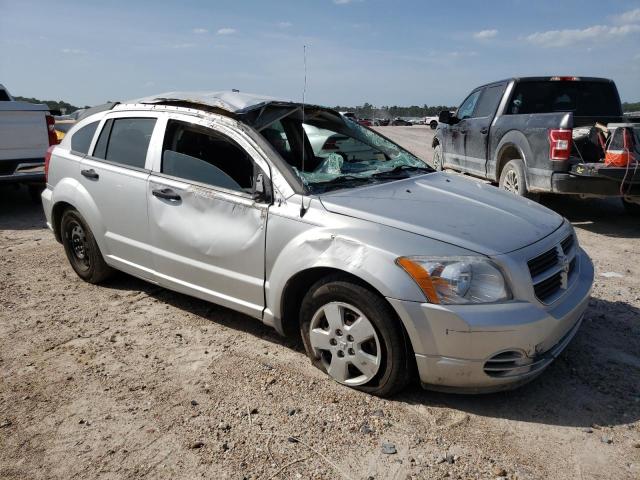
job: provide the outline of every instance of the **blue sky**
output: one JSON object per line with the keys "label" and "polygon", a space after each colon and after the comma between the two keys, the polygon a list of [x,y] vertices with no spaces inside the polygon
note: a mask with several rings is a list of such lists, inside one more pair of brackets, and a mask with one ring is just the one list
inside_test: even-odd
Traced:
{"label": "blue sky", "polygon": [[623,100],[640,101],[640,1],[544,0],[443,1],[397,0],[292,0],[70,1],[0,0],[0,80],[13,94],[63,100],[82,105],[129,99],[170,90],[214,90],[235,88],[299,101],[303,87],[303,45],[307,45],[307,100],[314,103],[352,105],[367,101],[376,105],[458,104],[470,89],[482,83],[510,76],[560,74],[603,76],[615,79]]}

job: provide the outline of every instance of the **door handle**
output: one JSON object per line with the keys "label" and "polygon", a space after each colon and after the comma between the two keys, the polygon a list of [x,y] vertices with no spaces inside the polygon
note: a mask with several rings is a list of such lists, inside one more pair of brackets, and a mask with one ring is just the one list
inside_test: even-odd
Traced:
{"label": "door handle", "polygon": [[152,190],[152,195],[153,195],[159,198],[173,201],[177,201],[181,200],[181,196],[176,193],[175,191],[170,188],[163,188],[161,189],[156,189]]}
{"label": "door handle", "polygon": [[486,135],[488,132],[488,128],[484,127],[486,128],[482,128],[480,131],[481,134]]}
{"label": "door handle", "polygon": [[83,169],[85,170],[81,170],[81,174],[88,179],[97,180],[99,179],[99,174],[94,171],[96,170],[92,169]]}

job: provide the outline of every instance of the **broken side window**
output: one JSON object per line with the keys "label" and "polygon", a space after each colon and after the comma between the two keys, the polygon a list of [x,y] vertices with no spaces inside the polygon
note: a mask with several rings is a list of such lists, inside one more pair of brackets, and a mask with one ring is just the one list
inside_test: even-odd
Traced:
{"label": "broken side window", "polygon": [[169,120],[163,145],[161,172],[172,176],[213,186],[246,193],[251,193],[254,172],[253,163],[247,152],[232,141],[218,132],[181,121]]}

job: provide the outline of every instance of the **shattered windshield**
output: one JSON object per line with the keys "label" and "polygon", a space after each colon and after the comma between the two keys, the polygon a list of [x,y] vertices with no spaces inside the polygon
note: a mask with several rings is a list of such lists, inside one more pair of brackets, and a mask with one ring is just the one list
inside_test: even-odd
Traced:
{"label": "shattered windshield", "polygon": [[389,140],[349,119],[328,111],[317,110],[304,116],[299,112],[271,123],[260,131],[263,136],[286,161],[311,193],[320,193],[336,189],[349,188],[375,183],[400,179],[433,171],[426,163]]}

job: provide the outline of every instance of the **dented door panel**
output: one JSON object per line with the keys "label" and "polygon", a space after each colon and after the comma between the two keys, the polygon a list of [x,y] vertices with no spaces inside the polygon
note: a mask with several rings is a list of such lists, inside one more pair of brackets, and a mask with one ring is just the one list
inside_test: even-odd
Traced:
{"label": "dented door panel", "polygon": [[[160,283],[260,318],[263,306],[264,248],[267,206],[257,203],[243,195],[236,195],[153,174],[148,183],[150,230],[155,267]],[[153,191],[171,189],[180,199],[167,199],[154,196]]]}

